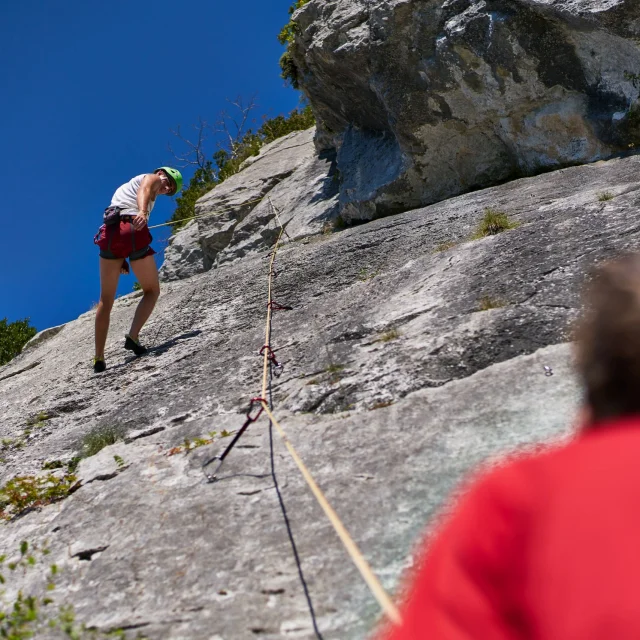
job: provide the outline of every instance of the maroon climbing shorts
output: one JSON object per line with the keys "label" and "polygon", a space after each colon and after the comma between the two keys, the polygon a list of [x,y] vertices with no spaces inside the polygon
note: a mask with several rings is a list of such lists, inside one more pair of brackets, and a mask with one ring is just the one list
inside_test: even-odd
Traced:
{"label": "maroon climbing shorts", "polygon": [[156,253],[150,245],[152,237],[146,224],[141,230],[135,230],[132,223],[121,219],[119,223],[108,225],[103,224],[94,238],[94,243],[100,247],[100,257],[107,259],[129,259],[133,261],[147,257]]}

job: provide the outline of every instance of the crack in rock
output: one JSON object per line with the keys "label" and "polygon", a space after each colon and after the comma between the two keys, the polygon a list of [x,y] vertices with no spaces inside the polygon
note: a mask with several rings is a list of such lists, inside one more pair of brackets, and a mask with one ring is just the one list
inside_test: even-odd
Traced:
{"label": "crack in rock", "polygon": [[95,481],[107,481],[114,478],[118,475],[118,471],[108,474],[104,474],[96,476],[86,482],[87,485],[90,484]]}
{"label": "crack in rock", "polygon": [[71,556],[77,558],[82,561],[91,561],[93,556],[97,554],[101,553],[107,549],[109,545],[98,547],[91,549],[83,550],[76,553]]}
{"label": "crack in rock", "polygon": [[13,377],[30,370],[40,365],[42,363],[38,362],[35,362],[15,372],[6,375],[2,377],[0,377],[0,381],[6,380],[7,379]]}
{"label": "crack in rock", "polygon": [[136,440],[150,436],[165,430],[165,426],[160,426],[142,430],[129,434],[124,440],[125,444],[128,444]]}

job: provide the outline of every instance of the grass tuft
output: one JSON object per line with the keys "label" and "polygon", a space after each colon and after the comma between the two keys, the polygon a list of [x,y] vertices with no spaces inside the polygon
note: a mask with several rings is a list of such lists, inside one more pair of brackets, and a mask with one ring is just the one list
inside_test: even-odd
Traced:
{"label": "grass tuft", "polygon": [[381,335],[378,341],[384,342],[388,342],[396,339],[400,337],[400,332],[395,327],[388,330]]}
{"label": "grass tuft", "polygon": [[603,191],[605,192],[600,192],[596,193],[598,201],[602,202],[611,200],[615,197],[614,194],[608,191]]}
{"label": "grass tuft", "polygon": [[458,245],[456,244],[459,244],[453,241],[447,241],[437,245],[434,251],[435,252],[437,253],[446,251]]}
{"label": "grass tuft", "polygon": [[40,411],[39,413],[29,418],[26,423],[28,427],[39,427],[43,426],[44,422],[48,420],[52,417],[48,412],[44,411]]}
{"label": "grass tuft", "polygon": [[331,363],[325,370],[326,373],[337,373],[342,371],[345,369],[345,365],[341,364],[339,364]]}
{"label": "grass tuft", "polygon": [[485,237],[498,234],[508,230],[518,228],[519,223],[511,221],[506,213],[493,208],[486,208],[484,211],[484,217],[471,237],[473,241]]}
{"label": "grass tuft", "polygon": [[[172,456],[182,453],[187,454],[196,449],[213,443],[218,435],[216,431],[210,431],[208,434],[210,438],[202,437],[197,437],[192,440],[192,439],[185,437],[182,446],[177,446],[170,449],[167,455]],[[221,438],[225,438],[234,434],[236,432],[230,432],[225,429],[219,434]]]}
{"label": "grass tuft", "polygon": [[52,470],[64,468],[65,464],[62,461],[58,460],[54,460],[50,461],[44,462],[42,466],[42,470]]}
{"label": "grass tuft", "polygon": [[499,299],[495,299],[488,296],[483,296],[478,302],[478,311],[486,311],[492,309],[498,308],[502,308],[506,306],[505,302]]}
{"label": "grass tuft", "polygon": [[336,232],[337,231],[345,229],[349,226],[342,216],[338,215],[337,217],[333,219],[333,228]]}
{"label": "grass tuft", "polygon": [[379,274],[379,270],[371,271],[367,268],[364,267],[359,270],[358,279],[363,282],[369,281],[374,278]]}
{"label": "grass tuft", "polygon": [[126,429],[120,426],[98,426],[84,436],[81,443],[80,454],[82,458],[87,458],[97,454],[104,448],[123,440],[126,433]]}
{"label": "grass tuft", "polygon": [[390,406],[394,404],[394,400],[389,400],[385,401],[379,401],[374,403],[369,409],[370,410],[375,410],[383,408]]}

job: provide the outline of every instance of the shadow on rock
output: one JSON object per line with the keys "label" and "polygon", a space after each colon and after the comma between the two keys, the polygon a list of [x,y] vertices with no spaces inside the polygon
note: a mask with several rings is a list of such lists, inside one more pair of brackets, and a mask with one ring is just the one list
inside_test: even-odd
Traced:
{"label": "shadow on rock", "polygon": [[180,335],[173,338],[157,346],[148,348],[147,355],[159,355],[166,352],[173,347],[183,340],[187,340],[197,336],[203,332],[200,330],[195,330]]}

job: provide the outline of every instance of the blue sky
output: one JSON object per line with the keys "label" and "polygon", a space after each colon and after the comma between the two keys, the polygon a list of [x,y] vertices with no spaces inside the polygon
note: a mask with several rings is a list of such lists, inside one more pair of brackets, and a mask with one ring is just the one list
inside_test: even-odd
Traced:
{"label": "blue sky", "polygon": [[[167,147],[176,143],[170,131],[180,125],[185,133],[200,117],[214,122],[230,98],[257,96],[256,117],[289,112],[299,104],[299,94],[286,86],[279,76],[278,60],[283,50],[275,37],[288,18],[289,0],[245,0],[240,4],[217,0],[187,0],[183,2],[126,0],[53,2],[46,0],[0,3],[0,122],[2,194],[0,201],[2,268],[0,272],[0,318],[16,319],[28,317],[39,330],[69,321],[88,310],[99,298],[98,256],[92,239],[115,189],[133,176],[150,171],[163,164],[175,164]],[[161,197],[153,210],[152,225],[169,219],[174,208],[173,199]],[[130,292],[135,278],[122,276],[118,294]],[[168,233],[155,233],[154,249],[161,250]]]}

